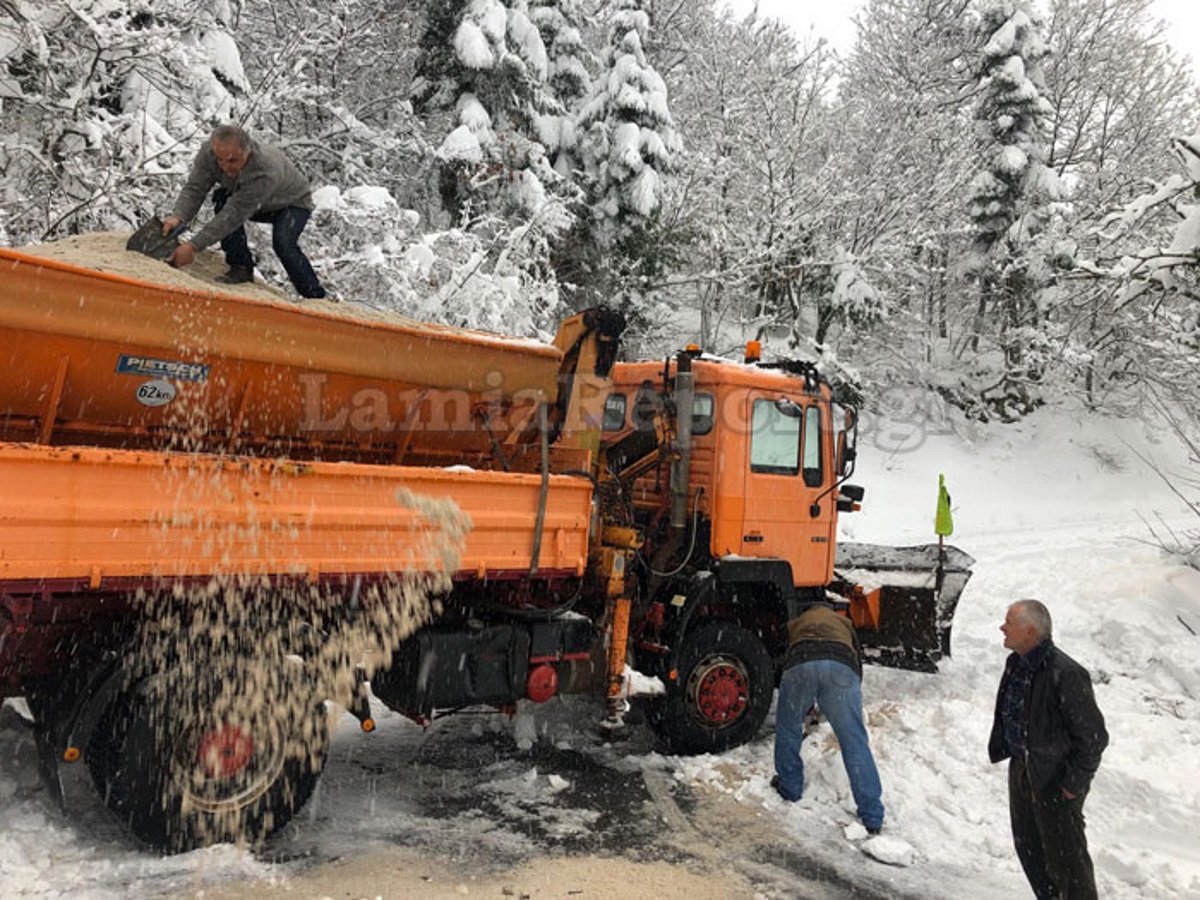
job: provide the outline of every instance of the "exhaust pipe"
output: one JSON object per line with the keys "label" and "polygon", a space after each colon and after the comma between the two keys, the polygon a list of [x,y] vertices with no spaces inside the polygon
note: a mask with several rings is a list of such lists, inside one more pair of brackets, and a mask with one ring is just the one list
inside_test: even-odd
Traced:
{"label": "exhaust pipe", "polygon": [[676,361],[675,396],[676,431],[675,450],[678,458],[672,463],[670,487],[670,526],[679,532],[688,525],[688,504],[690,469],[692,446],[692,415],[694,391],[694,377],[691,365],[692,357],[687,351],[677,354]]}

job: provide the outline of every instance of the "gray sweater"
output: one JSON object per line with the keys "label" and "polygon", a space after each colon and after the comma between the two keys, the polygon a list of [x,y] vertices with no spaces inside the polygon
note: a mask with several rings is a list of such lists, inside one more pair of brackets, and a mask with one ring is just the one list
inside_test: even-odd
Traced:
{"label": "gray sweater", "polygon": [[217,185],[224,187],[230,195],[222,210],[202,229],[189,239],[199,249],[203,249],[228,235],[257,213],[277,211],[290,206],[313,209],[310,183],[280,149],[271,145],[251,140],[251,156],[237,178],[230,178],[221,171],[210,141],[206,141],[194,159],[190,174],[174,206],[173,215],[190,222],[199,211],[210,189]]}

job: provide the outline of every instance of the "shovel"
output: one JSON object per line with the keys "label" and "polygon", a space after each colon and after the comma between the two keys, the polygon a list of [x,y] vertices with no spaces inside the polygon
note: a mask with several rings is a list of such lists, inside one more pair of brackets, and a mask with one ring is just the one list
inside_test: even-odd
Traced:
{"label": "shovel", "polygon": [[126,243],[127,250],[141,253],[159,260],[168,260],[179,244],[178,237],[186,227],[186,223],[181,223],[168,234],[163,234],[163,222],[156,216],[152,216],[133,233]]}

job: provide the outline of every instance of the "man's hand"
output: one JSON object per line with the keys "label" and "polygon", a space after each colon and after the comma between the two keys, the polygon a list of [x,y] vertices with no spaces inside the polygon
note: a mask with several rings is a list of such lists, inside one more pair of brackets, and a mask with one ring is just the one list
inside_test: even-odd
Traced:
{"label": "man's hand", "polygon": [[186,242],[179,245],[173,252],[167,261],[170,266],[177,268],[185,267],[191,264],[194,260],[197,250],[194,244],[190,242]]}
{"label": "man's hand", "polygon": [[182,218],[173,215],[165,218],[162,224],[162,232],[164,236],[168,235],[182,224]]}
{"label": "man's hand", "polygon": [[1065,798],[1069,800],[1072,800],[1076,798],[1076,794],[1069,791],[1066,788],[1062,788],[1062,793]]}

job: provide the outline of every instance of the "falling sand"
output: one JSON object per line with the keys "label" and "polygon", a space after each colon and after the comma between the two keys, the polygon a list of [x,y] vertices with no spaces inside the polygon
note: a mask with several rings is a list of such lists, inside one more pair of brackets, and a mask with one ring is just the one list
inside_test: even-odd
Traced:
{"label": "falling sand", "polygon": [[[280,517],[275,505],[214,512],[196,501],[195,483],[202,478],[212,496],[229,496],[252,468],[212,463],[192,437],[210,432],[206,406],[181,400],[171,405],[166,439],[156,449],[175,458],[155,519],[164,543],[187,559],[191,540],[217,550],[205,558],[226,560],[186,581],[146,582],[135,598],[136,632],[120,652],[127,677],[125,693],[108,708],[84,754],[102,794],[143,840],[174,851],[217,841],[259,842],[279,824],[276,817],[302,805],[322,768],[328,745],[326,700],[350,707],[373,672],[389,663],[398,644],[437,615],[437,596],[448,590],[468,525],[454,502],[393,489],[392,503],[408,512],[407,525],[375,528],[381,547],[413,547],[412,559],[434,561],[409,571],[380,571],[361,578],[306,580],[286,572],[238,571],[239,546],[284,542],[306,523]],[[356,304],[294,298],[267,284],[219,285],[213,280],[226,269],[220,252],[205,251],[185,271],[124,248],[129,234],[109,231],[20,249],[28,254],[177,289],[239,297],[376,320],[411,322],[403,317]],[[272,467],[272,481],[260,486],[264,496],[277,497],[286,492],[286,467]],[[180,327],[204,334],[202,306]]]}

